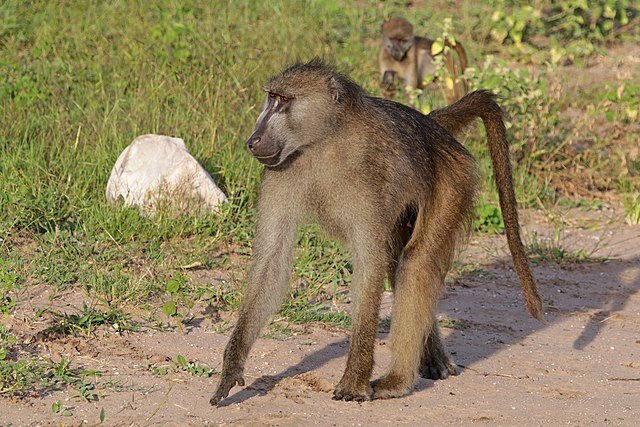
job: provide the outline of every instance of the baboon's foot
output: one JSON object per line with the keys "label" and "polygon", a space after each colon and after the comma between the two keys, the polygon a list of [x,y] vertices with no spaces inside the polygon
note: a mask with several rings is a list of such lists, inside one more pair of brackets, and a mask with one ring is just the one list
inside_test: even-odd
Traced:
{"label": "baboon's foot", "polygon": [[354,401],[361,402],[371,400],[372,390],[368,380],[359,382],[346,380],[343,378],[335,388],[333,399],[336,400]]}
{"label": "baboon's foot", "polygon": [[373,399],[385,399],[399,397],[408,394],[413,384],[413,380],[399,375],[389,374],[372,382],[373,392]]}
{"label": "baboon's foot", "polygon": [[243,370],[240,368],[234,369],[229,372],[224,372],[222,373],[220,381],[216,390],[212,397],[211,396],[209,404],[216,406],[225,398],[229,395],[231,388],[236,385],[244,386],[245,384],[243,377]]}
{"label": "baboon's foot", "polygon": [[445,379],[449,377],[449,375],[458,375],[457,365],[451,361],[447,355],[442,352],[436,352],[436,354],[431,353],[423,356],[419,370],[420,375],[422,378],[436,380]]}

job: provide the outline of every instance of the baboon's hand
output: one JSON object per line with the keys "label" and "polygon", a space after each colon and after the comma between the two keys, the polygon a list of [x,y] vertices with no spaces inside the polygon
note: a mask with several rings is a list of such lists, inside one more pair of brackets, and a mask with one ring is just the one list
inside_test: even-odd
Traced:
{"label": "baboon's hand", "polygon": [[216,390],[210,400],[211,405],[217,406],[220,401],[228,396],[229,392],[233,386],[237,385],[244,386],[245,384],[242,373],[242,370],[231,373],[226,373],[223,371],[220,381]]}

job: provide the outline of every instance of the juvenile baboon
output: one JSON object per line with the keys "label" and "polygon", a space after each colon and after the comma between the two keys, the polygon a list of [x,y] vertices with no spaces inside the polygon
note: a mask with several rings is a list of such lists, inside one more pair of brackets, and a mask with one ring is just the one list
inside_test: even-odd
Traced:
{"label": "juvenile baboon", "polygon": [[[424,81],[427,74],[436,72],[431,48],[434,40],[414,35],[412,23],[401,17],[395,17],[384,22],[381,27],[382,39],[379,55],[379,62],[381,77],[380,87],[384,96],[391,99],[396,92],[395,83],[395,77],[398,76],[403,82],[405,86],[422,89],[429,83]],[[467,59],[465,50],[460,42],[451,43],[449,40],[445,40],[445,45],[457,52],[458,62],[451,51],[444,53],[444,63],[448,73],[454,82],[452,89],[445,88],[445,99],[450,103],[459,99],[468,92],[466,82],[462,76],[467,65]]]}
{"label": "juvenile baboon", "polygon": [[[539,319],[542,305],[521,243],[508,149],[501,111],[488,91],[475,91],[450,106],[427,115],[395,102],[367,96],[361,87],[316,58],[309,63],[292,65],[266,83],[267,98],[247,145],[253,156],[265,166],[258,205],[257,229],[247,287],[237,323],[225,350],[220,382],[209,403],[218,404],[236,384],[244,385],[243,372],[246,358],[267,319],[280,305],[290,282],[296,232],[302,221],[317,220],[330,235],[341,240],[353,256],[353,291],[352,333],[345,372],[334,390],[334,399],[362,400],[400,396],[409,391],[418,375],[439,379],[456,372],[441,343],[435,319],[435,308],[456,248],[468,228],[479,177],[475,160],[451,135],[478,116],[485,122],[508,240],[529,313]],[[386,375],[371,384],[374,343],[384,278],[388,270],[395,292],[390,336],[393,359]]]}

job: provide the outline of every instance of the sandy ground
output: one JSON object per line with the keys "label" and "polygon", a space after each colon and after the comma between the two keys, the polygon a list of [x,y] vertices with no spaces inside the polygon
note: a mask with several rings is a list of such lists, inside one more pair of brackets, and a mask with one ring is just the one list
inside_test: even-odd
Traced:
{"label": "sandy ground", "polygon": [[[259,425],[379,425],[390,424],[433,425],[467,425],[477,423],[508,425],[638,425],[640,416],[640,229],[615,220],[604,227],[575,226],[565,230],[563,241],[566,245],[596,249],[594,256],[608,257],[606,261],[562,265],[546,263],[533,268],[545,303],[545,324],[533,320],[524,311],[516,278],[507,255],[503,236],[474,238],[461,260],[480,267],[480,272],[449,281],[439,307],[440,319],[452,319],[467,327],[459,329],[442,328],[445,344],[460,367],[460,375],[439,381],[420,379],[410,395],[397,399],[361,403],[332,401],[332,391],[344,368],[349,337],[345,331],[318,326],[299,327],[295,336],[281,340],[262,338],[256,344],[246,365],[246,387],[235,387],[219,409],[207,404],[220,376],[203,378],[176,371],[163,376],[152,374],[147,365],[164,363],[179,354],[218,369],[229,333],[218,333],[206,312],[198,312],[194,323],[182,331],[161,331],[145,328],[135,333],[99,333],[92,339],[71,338],[47,340],[35,346],[42,355],[58,360],[63,355],[72,358],[73,366],[101,370],[105,374],[97,379],[99,401],[81,402],[70,388],[44,396],[17,400],[0,399],[0,425],[98,425],[100,409],[104,408],[106,425],[192,425],[215,424]],[[49,302],[46,288],[34,288],[20,303],[10,320],[17,332],[25,325],[20,339],[27,341],[44,328],[32,316],[44,304],[63,308],[68,301]],[[382,325],[377,339],[375,376],[382,374],[390,358],[387,330]],[[59,400],[74,414],[69,417],[51,414],[51,404]],[[384,297],[381,319],[389,313],[393,295]]]}

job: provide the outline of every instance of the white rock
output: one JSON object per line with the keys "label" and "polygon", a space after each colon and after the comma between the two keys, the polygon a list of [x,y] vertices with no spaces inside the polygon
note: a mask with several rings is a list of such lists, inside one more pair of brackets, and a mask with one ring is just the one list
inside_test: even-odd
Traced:
{"label": "white rock", "polygon": [[217,212],[220,204],[227,201],[225,194],[219,189],[211,177],[188,152],[182,139],[161,135],[148,134],[137,137],[119,156],[112,170],[106,189],[107,200],[112,203],[122,200],[126,206],[140,206],[142,213],[154,214],[160,207],[180,212],[191,211],[202,213],[210,211]]}

